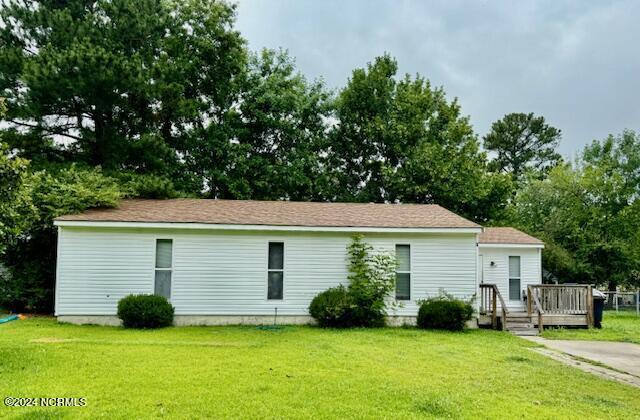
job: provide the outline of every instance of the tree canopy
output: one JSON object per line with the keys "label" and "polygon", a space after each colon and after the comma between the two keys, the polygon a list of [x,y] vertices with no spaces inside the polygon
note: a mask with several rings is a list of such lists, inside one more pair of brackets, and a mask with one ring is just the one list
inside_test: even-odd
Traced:
{"label": "tree canopy", "polygon": [[430,82],[420,76],[413,78],[408,75],[396,79],[397,63],[389,54],[376,59],[365,68],[355,69],[346,87],[339,93],[336,103],[336,124],[330,134],[331,145],[328,151],[328,165],[331,169],[332,198],[341,201],[438,203],[472,218],[482,220],[494,215],[506,198],[509,189],[507,180],[488,173],[486,155],[479,150],[479,143],[467,117],[462,115],[457,100],[448,101],[443,88],[432,88]]}
{"label": "tree canopy", "polygon": [[[18,157],[12,156],[8,146],[0,140],[0,197],[3,197],[0,201],[0,255],[2,255],[9,244],[13,242],[26,228],[35,214],[35,208],[32,202],[29,187],[28,160]],[[4,102],[0,100],[0,117],[4,111]]]}
{"label": "tree canopy", "polygon": [[544,252],[545,268],[561,281],[586,282],[613,287],[628,283],[640,267],[640,213],[638,174],[640,159],[640,135],[626,130],[622,135],[615,137],[611,136],[600,142],[596,141],[586,148],[576,163],[560,165],[550,171],[548,178],[543,180],[530,180],[518,193],[516,199],[516,223],[545,239],[547,246]]}
{"label": "tree canopy", "polygon": [[496,153],[495,159],[491,161],[491,168],[497,171],[510,174],[513,180],[518,182],[528,170],[543,174],[561,161],[561,156],[555,151],[561,138],[561,130],[547,124],[543,116],[536,116],[532,113],[512,113],[506,115],[500,120],[493,123],[490,131],[484,138],[484,149]]}
{"label": "tree canopy", "polygon": [[236,88],[235,79],[244,68],[245,56],[244,41],[232,27],[235,12],[233,6],[211,0],[70,1],[64,2],[9,0],[0,10],[3,26],[0,32],[0,89],[9,101],[6,119],[11,128],[5,139],[25,157],[37,161],[43,156],[80,161],[107,169],[121,169],[177,175],[181,173],[175,167],[183,150],[184,139],[196,129],[216,122],[232,103]]}
{"label": "tree canopy", "polygon": [[207,125],[190,138],[186,162],[187,170],[202,183],[198,187],[207,198],[319,200],[323,198],[323,169],[321,165],[321,157],[326,147],[327,120],[331,110],[330,96],[321,82],[310,82],[297,72],[293,61],[285,51],[264,50],[258,54],[251,54],[246,69],[237,81],[239,89],[234,105],[219,123]]}

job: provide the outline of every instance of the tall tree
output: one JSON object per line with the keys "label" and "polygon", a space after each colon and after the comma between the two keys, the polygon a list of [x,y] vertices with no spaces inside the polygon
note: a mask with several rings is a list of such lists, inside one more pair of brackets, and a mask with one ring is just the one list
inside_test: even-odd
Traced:
{"label": "tall tree", "polygon": [[294,62],[286,52],[265,50],[252,58],[239,102],[239,122],[236,136],[242,158],[235,173],[236,180],[241,180],[244,185],[236,184],[242,195],[256,199],[320,200],[324,198],[324,169],[321,163],[321,157],[325,152],[327,144],[326,133],[331,110],[331,99],[322,82],[308,80],[296,71]]}
{"label": "tall tree", "polygon": [[544,267],[562,281],[587,282],[608,286],[613,289],[618,285],[631,282],[640,266],[640,188],[638,175],[640,171],[640,136],[627,130],[620,136],[608,138],[601,142],[596,142],[585,148],[580,158],[572,165],[560,165],[550,171],[547,180],[530,180],[516,196],[516,220],[526,229],[543,237],[548,242],[543,254]]}
{"label": "tall tree", "polygon": [[94,1],[74,0],[63,2],[20,0],[8,0],[0,11],[0,94],[7,97],[9,106],[5,121],[9,127],[6,140],[28,158],[55,155],[111,169],[127,168],[144,173],[182,173],[175,168],[183,151],[182,137],[193,129],[215,121],[230,105],[236,90],[234,79],[243,70],[245,60],[244,41],[232,27],[235,7],[216,0],[130,0]]}
{"label": "tall tree", "polygon": [[484,149],[498,154],[490,164],[493,170],[510,174],[515,182],[520,181],[527,170],[533,170],[543,174],[561,161],[561,156],[555,151],[561,138],[561,130],[546,124],[544,117],[536,116],[532,113],[512,113],[506,115],[500,120],[493,123],[491,130],[484,138]]}
{"label": "tall tree", "polygon": [[321,82],[310,82],[297,72],[293,60],[283,51],[266,50],[251,56],[246,71],[237,81],[240,88],[233,108],[224,115],[224,123],[203,127],[201,132],[192,137],[191,153],[187,156],[188,167],[204,182],[203,189],[208,197],[251,199],[290,199],[299,200],[322,199],[323,171],[320,159],[323,151],[326,147],[326,132],[330,109],[330,96]]}
{"label": "tall tree", "polygon": [[482,220],[496,215],[497,211],[505,206],[510,183],[501,175],[488,175],[486,155],[480,151],[478,141],[467,118],[461,115],[460,107],[456,100],[449,102],[442,88],[431,88],[429,81],[419,76],[396,78],[397,62],[386,54],[377,58],[364,69],[355,69],[345,89],[341,91],[337,99],[336,112],[337,123],[331,134],[331,143],[328,153],[329,166],[333,172],[333,198],[341,201],[438,203],[462,214]]}

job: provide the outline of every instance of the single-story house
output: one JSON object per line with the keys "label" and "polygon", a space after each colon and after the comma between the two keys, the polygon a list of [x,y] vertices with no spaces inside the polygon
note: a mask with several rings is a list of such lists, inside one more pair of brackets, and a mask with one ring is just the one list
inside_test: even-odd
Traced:
{"label": "single-story house", "polygon": [[412,322],[417,314],[419,300],[438,294],[441,289],[463,299],[478,294],[479,282],[496,283],[510,308],[524,310],[523,291],[527,284],[541,283],[541,241],[511,228],[484,228],[437,205],[329,203],[278,201],[211,200],[197,199],[148,200],[123,200],[117,208],[88,210],[80,214],[61,216],[54,221],[58,229],[57,279],[55,293],[55,314],[62,322],[116,324],[117,302],[128,294],[159,294],[167,297],[175,307],[176,325],[272,323],[277,309],[278,323],[308,323],[308,306],[314,296],[330,287],[347,283],[348,266],[346,249],[354,233],[361,233],[374,248],[394,253],[399,262],[395,298],[402,304],[389,312],[391,323]]}

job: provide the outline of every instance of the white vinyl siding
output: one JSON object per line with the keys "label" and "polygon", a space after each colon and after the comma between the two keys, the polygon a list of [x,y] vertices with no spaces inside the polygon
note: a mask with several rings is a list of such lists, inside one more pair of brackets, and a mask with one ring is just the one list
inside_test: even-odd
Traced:
{"label": "white vinyl siding", "polygon": [[[511,275],[509,270],[510,262],[510,257],[519,257],[519,291],[526,290],[528,284],[541,284],[541,273],[540,254],[541,250],[536,248],[493,248],[480,246],[479,250],[482,273],[478,276],[487,284],[496,284],[507,306],[511,310],[522,310],[526,307],[522,295],[519,299],[513,300],[510,299],[510,276],[515,273],[515,266]],[[511,264],[515,264],[515,259],[511,259]],[[511,290],[515,290],[514,286]]]}
{"label": "white vinyl siding", "polygon": [[149,235],[123,235],[117,232],[94,234],[89,232],[60,228],[57,268],[56,293],[56,312],[73,315],[112,315],[116,314],[117,302],[123,297],[130,294],[150,294],[154,293],[155,238]]}
{"label": "white vinyl siding", "polygon": [[[347,283],[347,246],[352,235],[345,233],[208,231],[204,230],[84,228],[61,227],[58,267],[56,315],[115,315],[118,299],[129,294],[154,294],[156,240],[171,238],[173,247],[171,301],[178,315],[273,315],[275,307],[281,315],[308,315],[308,304],[314,296],[328,288]],[[474,233],[428,233],[424,234],[366,234],[364,239],[376,249],[394,253],[396,244],[409,244],[411,252],[411,299],[392,312],[398,315],[417,315],[417,300],[437,295],[441,288],[461,298],[470,298],[476,291],[476,250]],[[281,242],[285,244],[283,259],[284,285],[282,300],[268,300],[268,242]]]}

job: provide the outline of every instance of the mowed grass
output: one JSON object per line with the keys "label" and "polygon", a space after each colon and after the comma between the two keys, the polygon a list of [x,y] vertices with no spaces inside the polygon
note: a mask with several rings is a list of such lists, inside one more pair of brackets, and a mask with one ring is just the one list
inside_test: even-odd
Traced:
{"label": "mowed grass", "polygon": [[543,337],[551,339],[584,340],[612,341],[636,343],[640,345],[640,318],[635,311],[626,311],[622,312],[610,311],[605,311],[603,315],[602,329],[577,329],[561,328],[544,330]]}
{"label": "mowed grass", "polygon": [[62,325],[51,319],[36,318],[0,325],[0,397],[86,397],[87,407],[44,408],[0,407],[0,417],[19,418],[99,417],[116,418],[147,418],[163,416],[179,418],[219,417],[248,418],[405,418],[427,417],[450,418],[634,418],[640,413],[640,391],[636,388],[605,380],[553,361],[530,350],[531,343],[503,332],[478,330],[456,333],[422,331],[414,329],[327,330],[311,327],[287,327],[278,331],[261,330],[254,327],[204,327],[170,328],[153,331],[135,331],[112,327]]}

